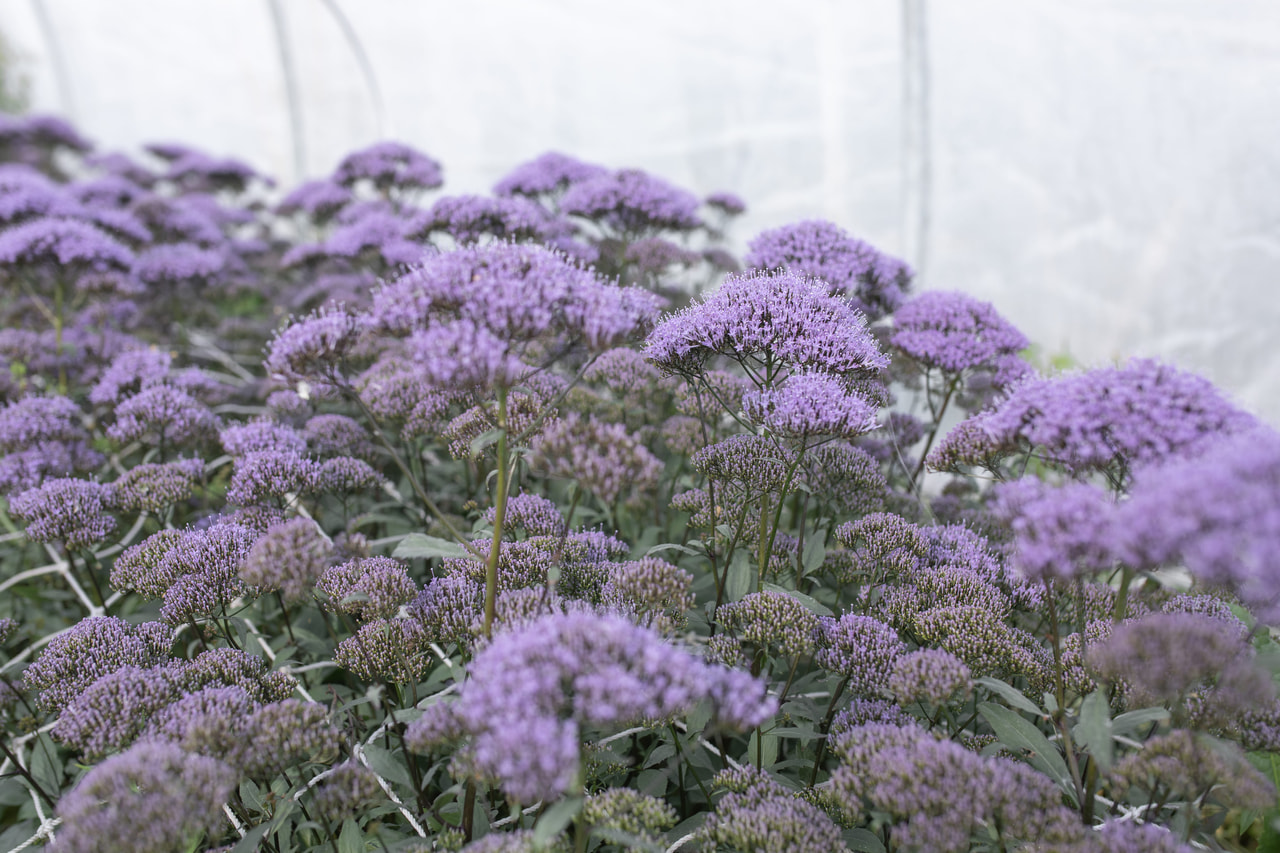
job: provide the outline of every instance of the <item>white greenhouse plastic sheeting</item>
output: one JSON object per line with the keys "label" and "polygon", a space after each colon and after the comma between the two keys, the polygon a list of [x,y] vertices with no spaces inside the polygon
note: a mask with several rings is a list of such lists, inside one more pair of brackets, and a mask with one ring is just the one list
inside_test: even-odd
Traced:
{"label": "white greenhouse plastic sheeting", "polygon": [[[698,192],[735,190],[751,207],[734,234],[741,243],[762,229],[805,218],[826,218],[918,265],[920,287],[959,289],[988,300],[1044,348],[1093,365],[1134,354],[1158,356],[1205,374],[1274,423],[1280,417],[1280,151],[1280,5],[1273,0],[1088,0],[1084,2],[853,0],[795,2],[519,0],[111,0],[0,0],[0,25],[31,80],[32,109],[65,113],[105,148],[135,149],[144,141],[177,140],[248,161],[286,181],[325,173],[350,149],[387,136],[414,144],[445,163],[447,192],[482,191],[516,163],[553,148],[610,165],[643,167]],[[293,113],[285,66],[293,68]]]}

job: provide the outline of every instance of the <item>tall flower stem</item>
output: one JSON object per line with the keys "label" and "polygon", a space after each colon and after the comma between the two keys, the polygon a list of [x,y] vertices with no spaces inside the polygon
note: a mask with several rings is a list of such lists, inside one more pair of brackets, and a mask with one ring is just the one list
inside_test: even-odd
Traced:
{"label": "tall flower stem", "polygon": [[490,636],[496,610],[496,599],[498,580],[498,568],[510,481],[507,425],[507,388],[500,384],[497,389],[497,426],[500,432],[497,442],[497,476],[493,538],[486,566],[485,581],[485,607],[483,632],[486,637]]}

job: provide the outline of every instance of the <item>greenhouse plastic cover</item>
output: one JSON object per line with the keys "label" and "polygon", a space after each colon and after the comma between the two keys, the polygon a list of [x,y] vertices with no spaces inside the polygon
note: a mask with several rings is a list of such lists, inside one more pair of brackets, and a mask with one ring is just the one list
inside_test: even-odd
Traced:
{"label": "greenhouse plastic cover", "polygon": [[825,217],[917,266],[919,287],[960,289],[990,301],[1050,354],[1068,353],[1080,364],[1100,364],[1133,354],[1157,356],[1206,374],[1274,423],[1280,417],[1280,126],[1280,5],[1273,0],[964,0],[795,0],[786,3],[719,0],[476,0],[111,0],[0,0],[0,26],[29,78],[32,110],[64,113],[104,148],[134,150],[147,141],[186,141],[214,153],[240,157],[287,182],[328,172],[345,152],[383,137],[410,142],[445,163],[447,192],[484,191],[511,166],[553,148],[610,165],[643,167],[700,193],[732,189],[751,206],[734,235],[740,245],[764,227]]}

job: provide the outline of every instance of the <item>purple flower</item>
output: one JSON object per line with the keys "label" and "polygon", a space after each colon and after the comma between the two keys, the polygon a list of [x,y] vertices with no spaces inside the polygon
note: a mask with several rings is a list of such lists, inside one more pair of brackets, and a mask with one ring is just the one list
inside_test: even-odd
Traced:
{"label": "purple flower", "polygon": [[352,672],[365,682],[372,683],[381,680],[396,684],[415,684],[425,676],[433,661],[430,645],[432,640],[421,623],[414,619],[393,619],[374,619],[361,627],[354,634],[342,640],[334,650],[333,659],[337,665]]}
{"label": "purple flower", "polygon": [[875,405],[849,391],[847,385],[828,373],[793,373],[774,388],[746,393],[743,397],[743,407],[747,416],[776,435],[801,438],[818,435],[853,437],[874,430],[877,426]]}
{"label": "purple flower", "polygon": [[[566,521],[560,510],[554,502],[537,494],[523,493],[510,496],[507,503],[504,528],[508,531],[515,529],[523,529],[528,536],[562,536],[566,531]],[[482,518],[491,525],[495,519],[495,508],[488,508]]]}
{"label": "purple flower", "polygon": [[1275,543],[1280,540],[1280,433],[1262,428],[1217,442],[1198,460],[1172,460],[1161,467],[1139,472],[1131,500],[1120,506],[1115,526],[1126,564],[1146,568],[1182,563],[1202,585],[1230,589],[1262,619],[1272,623],[1280,619],[1280,584],[1275,557]]}
{"label": "purple flower", "polygon": [[1123,687],[1127,700],[1135,707],[1156,704],[1172,704],[1176,713],[1185,714],[1185,702],[1194,698],[1193,711],[1201,724],[1216,725],[1233,721],[1244,712],[1265,705],[1275,697],[1270,677],[1256,662],[1246,639],[1246,630],[1239,620],[1185,613],[1155,613],[1117,626],[1106,641],[1088,647],[1087,661],[1099,677]]}
{"label": "purple flower", "polygon": [[893,837],[901,848],[941,851],[969,851],[971,836],[987,827],[997,827],[1002,839],[1064,844],[1083,840],[1085,828],[1074,813],[1062,804],[1062,793],[1049,778],[1026,765],[1004,758],[984,758],[951,741],[937,741],[922,728],[875,724],[851,728],[836,740],[834,752],[845,762],[834,772],[832,790],[837,802],[856,813],[866,808],[887,813],[894,822]]}
{"label": "purple flower", "polygon": [[[1112,769],[1112,782],[1120,795],[1148,797],[1144,794],[1130,793],[1134,789],[1147,792],[1153,797],[1159,791],[1168,800],[1205,803],[1212,802],[1228,808],[1265,809],[1275,803],[1276,791],[1270,780],[1251,765],[1247,757],[1237,746],[1186,730],[1175,730],[1166,734],[1156,735],[1145,742],[1142,749],[1121,758]],[[1198,817],[1199,807],[1187,816],[1194,820]]]}
{"label": "purple flower", "polygon": [[887,687],[901,705],[905,706],[915,702],[941,705],[959,694],[964,698],[972,691],[971,673],[968,667],[960,660],[946,651],[935,649],[922,649],[898,657],[888,678]]}
{"label": "purple flower", "polygon": [[410,748],[427,747],[440,728],[442,715],[450,719],[446,728],[469,737],[462,751],[466,765],[483,778],[497,782],[509,796],[524,802],[553,799],[570,792],[578,770],[581,732],[584,726],[614,729],[643,720],[661,720],[687,711],[704,698],[716,704],[720,720],[734,727],[755,726],[773,714],[775,704],[765,697],[762,684],[744,673],[712,667],[664,641],[659,635],[620,618],[583,612],[543,617],[518,630],[500,634],[474,657],[456,702],[436,704],[405,733]]}
{"label": "purple flower", "polygon": [[450,317],[471,321],[511,344],[551,333],[586,342],[593,350],[609,349],[646,328],[657,315],[658,303],[652,294],[637,288],[622,288],[602,282],[594,273],[580,268],[550,249],[529,244],[498,243],[462,249],[425,258],[421,264],[375,294],[366,323],[373,328],[403,334],[428,328],[435,322]]}
{"label": "purple flower", "polygon": [[313,587],[325,571],[333,551],[333,545],[312,519],[299,517],[272,527],[254,543],[239,571],[240,580],[262,591],[278,591],[286,603],[297,603],[309,597]]}
{"label": "purple flower", "polygon": [[929,465],[938,470],[957,470],[966,465],[978,465],[1008,453],[1033,451],[1041,458],[1075,474],[1098,471],[1108,472],[1123,486],[1132,468],[1173,458],[1187,458],[1200,454],[1223,434],[1237,434],[1256,426],[1256,418],[1231,405],[1210,383],[1200,377],[1151,360],[1135,359],[1122,367],[1104,368],[1023,383],[993,409],[973,416],[948,434],[929,455]]}
{"label": "purple flower", "polygon": [[548,152],[515,168],[497,183],[493,189],[495,195],[502,196],[524,195],[534,197],[561,192],[576,183],[609,175],[609,170],[604,167],[584,162],[570,156],[554,152]]}
{"label": "purple flower", "polygon": [[227,263],[225,255],[219,250],[203,249],[193,243],[174,243],[155,246],[138,255],[132,267],[132,274],[144,284],[172,288],[182,284],[206,285],[216,279],[224,270]]}
{"label": "purple flower", "polygon": [[723,771],[715,777],[715,785],[730,790],[717,803],[698,834],[709,842],[714,849],[762,851],[791,851],[795,853],[823,853],[846,848],[839,826],[818,806],[801,798],[763,772],[749,766],[739,769]]}
{"label": "purple flower", "polygon": [[313,416],[303,425],[302,434],[314,452],[322,456],[352,456],[362,458],[368,458],[374,454],[375,449],[368,432],[359,422],[345,415],[331,414]]}
{"label": "purple flower", "polygon": [[134,261],[132,252],[99,229],[87,223],[66,219],[40,219],[0,231],[0,265],[19,268],[37,268],[59,275],[73,271],[84,273],[126,272]]}
{"label": "purple flower", "polygon": [[117,527],[116,519],[106,512],[109,495],[109,488],[91,481],[67,478],[47,480],[39,487],[25,491],[10,499],[10,509],[17,516],[27,521],[26,535],[32,542],[63,542],[70,549],[86,548],[100,542]]}
{"label": "purple flower", "polygon": [[708,359],[718,354],[759,370],[765,363],[858,376],[873,374],[889,364],[867,331],[862,316],[846,302],[830,295],[822,284],[791,272],[749,274],[729,277],[713,295],[663,319],[648,337],[643,355],[665,371],[690,375],[701,372]]}
{"label": "purple flower", "polygon": [[819,648],[814,657],[815,663],[824,668],[841,674],[848,678],[848,689],[855,695],[873,695],[880,692],[886,687],[895,662],[905,649],[896,631],[890,626],[870,617],[850,613],[839,618],[823,617],[815,630]]}
{"label": "purple flower", "polygon": [[201,653],[191,660],[174,660],[167,664],[169,676],[181,691],[190,693],[214,687],[233,687],[245,692],[256,702],[280,701],[288,697],[298,686],[295,677],[281,670],[268,670],[264,659],[243,651],[227,648],[214,648]]}
{"label": "purple flower", "polygon": [[145,741],[91,769],[59,803],[58,814],[62,820],[53,849],[61,853],[105,853],[119,849],[121,839],[128,839],[129,848],[137,853],[167,853],[185,848],[192,838],[204,832],[215,833],[224,823],[223,804],[231,797],[239,776],[230,766],[212,758],[191,755],[173,744]]}
{"label": "purple flower", "polygon": [[542,206],[523,198],[494,198],[472,195],[439,198],[430,208],[418,233],[424,235],[437,232],[448,233],[458,244],[472,244],[486,236],[502,240],[546,242],[565,236],[573,228],[568,223],[551,218]]}
{"label": "purple flower", "polygon": [[694,597],[691,591],[693,576],[685,570],[657,558],[647,557],[610,566],[609,577],[601,592],[601,605],[628,616],[639,623],[658,628],[670,627],[685,617],[685,612],[694,606]]}
{"label": "purple flower", "polygon": [[854,237],[830,222],[814,220],[802,222],[763,232],[748,243],[745,266],[765,270],[784,269],[823,280],[832,293],[849,298],[855,308],[873,320],[897,309],[911,283],[912,271],[904,262],[884,254],[867,243]]}
{"label": "purple flower", "polygon": [[579,181],[571,185],[559,201],[562,212],[595,221],[623,235],[638,236],[662,230],[691,230],[703,224],[697,213],[699,202],[695,195],[642,171],[631,168]]}
{"label": "purple flower", "polygon": [[273,499],[282,501],[310,490],[318,474],[318,464],[296,453],[285,451],[260,451],[250,453],[237,461],[234,474],[228,486],[226,496],[229,503],[246,506],[263,503]]}
{"label": "purple flower", "polygon": [[367,807],[386,799],[376,774],[371,770],[358,762],[348,761],[335,767],[316,788],[313,797],[314,807],[328,820],[338,823],[353,818]]}
{"label": "purple flower", "polygon": [[115,410],[116,422],[107,429],[107,435],[117,442],[145,440],[163,447],[167,445],[191,445],[202,441],[217,433],[217,418],[208,407],[183,390],[170,385],[153,385],[120,403]]}
{"label": "purple flower", "polygon": [[156,513],[190,497],[204,474],[204,463],[198,459],[183,459],[168,463],[145,463],[134,466],[106,487],[106,498],[112,507],[126,513],[148,512]]}
{"label": "purple flower", "polygon": [[438,389],[504,386],[512,386],[533,369],[511,352],[511,343],[469,318],[436,325],[415,333],[408,342],[410,356],[430,384]]}
{"label": "purple flower", "polygon": [[143,731],[151,717],[175,699],[176,687],[168,671],[163,665],[145,669],[130,665],[126,665],[94,681],[62,711],[52,731],[53,736],[65,744],[84,753],[92,760],[129,746]]}
{"label": "purple flower", "polygon": [[1026,577],[1035,581],[1056,580],[1069,581],[1104,571],[1114,565],[1116,546],[1110,533],[1116,504],[1104,490],[1087,483],[1071,483],[1056,487],[1037,478],[1027,477],[1019,480],[1002,484],[998,487],[996,512],[1010,527],[1014,535],[1013,566]]}
{"label": "purple flower", "polygon": [[398,612],[400,607],[413,601],[418,593],[416,585],[409,576],[403,562],[387,557],[369,557],[356,559],[326,569],[316,584],[316,588],[328,597],[322,606],[328,609],[352,614],[361,620],[390,618]]}
{"label": "purple flower", "polygon": [[259,175],[251,167],[241,161],[229,158],[215,158],[196,151],[188,151],[178,157],[172,159],[163,177],[190,192],[213,192],[225,189],[234,192],[243,192],[250,181]]}
{"label": "purple flower", "polygon": [[43,442],[75,442],[87,438],[87,433],[81,424],[82,412],[68,397],[52,397],[29,397],[10,403],[0,410],[0,452],[9,453],[28,448]]}
{"label": "purple flower", "polygon": [[746,203],[737,195],[731,192],[722,191],[710,194],[704,199],[705,204],[716,209],[729,216],[735,216],[740,215],[746,211]]}
{"label": "purple flower", "polygon": [[796,598],[782,592],[766,591],[746,595],[739,601],[720,606],[715,612],[715,620],[736,635],[741,641],[750,642],[762,649],[774,650],[787,657],[807,654],[813,650],[819,627],[819,617],[807,608]]}
{"label": "purple flower", "polygon": [[317,223],[323,223],[334,217],[339,211],[354,199],[350,189],[327,179],[304,182],[288,193],[277,205],[275,209],[277,213],[288,215],[300,212],[304,213]]}
{"label": "purple flower", "polygon": [[483,585],[463,575],[452,575],[430,580],[409,607],[410,614],[423,625],[431,639],[443,645],[454,644],[461,646],[468,644],[472,640],[471,624],[482,616],[484,590]]}
{"label": "purple flower", "polygon": [[360,329],[356,318],[341,307],[320,310],[307,317],[292,323],[277,334],[268,346],[268,354],[263,366],[269,374],[293,381],[301,380],[325,384],[334,377],[358,341]]}
{"label": "purple flower", "polygon": [[386,140],[350,154],[341,161],[332,178],[343,186],[352,187],[364,180],[370,181],[380,192],[390,189],[432,189],[443,185],[443,178],[440,164],[426,155],[406,145]]}
{"label": "purple flower", "polygon": [[641,275],[652,276],[660,276],[672,267],[689,267],[697,263],[702,259],[699,253],[686,249],[673,242],[659,238],[647,238],[634,241],[627,246],[623,259],[635,266],[635,271]]}
{"label": "purple flower", "polygon": [[167,660],[173,643],[170,627],[158,622],[149,622],[135,626],[115,617],[87,617],[68,630],[54,637],[36,660],[24,673],[24,687],[38,693],[38,704],[44,708],[59,713],[89,686],[100,678],[127,665],[150,667]]}
{"label": "purple flower", "polygon": [[90,402],[101,405],[117,404],[127,397],[164,380],[169,374],[172,358],[168,352],[153,348],[127,350],[116,356],[89,393]]}
{"label": "purple flower", "polygon": [[[393,211],[378,209],[361,210],[362,215],[337,227],[323,244],[321,255],[353,259],[366,252],[376,253],[389,265],[413,264],[419,261],[427,250],[418,242],[412,239],[412,235],[421,231],[420,225]],[[282,265],[290,267],[294,263],[289,254],[282,258]]]}
{"label": "purple flower", "polygon": [[256,420],[245,423],[237,424],[224,427],[219,434],[219,440],[228,454],[239,459],[253,453],[268,452],[277,452],[301,454],[306,450],[307,439],[296,430],[284,424],[269,420]]}
{"label": "purple flower", "polygon": [[662,462],[621,424],[604,422],[592,417],[581,418],[576,412],[550,423],[533,442],[534,467],[547,471],[549,476],[571,478],[610,507],[626,496],[629,505],[639,505],[648,499],[656,488],[663,469]]}

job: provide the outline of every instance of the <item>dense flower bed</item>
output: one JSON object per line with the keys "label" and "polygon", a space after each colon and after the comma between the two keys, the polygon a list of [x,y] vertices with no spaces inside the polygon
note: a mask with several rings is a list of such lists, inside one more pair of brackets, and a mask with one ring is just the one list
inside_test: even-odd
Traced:
{"label": "dense flower bed", "polygon": [[1280,619],[1280,436],[1201,378],[1153,360],[1043,375],[1025,357],[1029,341],[990,305],[956,292],[914,292],[909,266],[825,221],[800,222],[754,236],[741,263],[725,247],[725,232],[745,204],[729,192],[700,198],[653,175],[548,154],[517,167],[486,196],[442,196],[443,167],[424,153],[390,141],[348,155],[328,177],[282,192],[247,165],[176,144],[151,145],[141,159],[101,153],[59,119],[0,116],[0,523],[0,849],[48,846],[55,851],[339,850],[1138,851],[1273,849],[1280,746],[1273,625]]}

